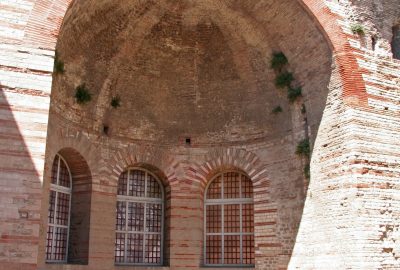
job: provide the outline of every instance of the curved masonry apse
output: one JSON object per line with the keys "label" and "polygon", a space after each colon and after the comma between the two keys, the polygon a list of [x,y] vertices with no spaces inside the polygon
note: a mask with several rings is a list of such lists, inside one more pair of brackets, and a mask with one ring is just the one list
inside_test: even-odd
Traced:
{"label": "curved masonry apse", "polygon": [[[210,180],[221,172],[240,171],[251,179],[254,193],[254,269],[326,269],[327,264],[333,269],[398,269],[400,265],[399,144],[400,62],[392,57],[391,44],[394,28],[399,23],[398,0],[349,2],[329,0],[239,1],[105,1],[22,0],[0,2],[0,176],[0,269],[151,269],[145,266],[115,266],[115,222],[118,178],[129,168],[138,167],[150,172],[159,178],[165,189],[163,269],[202,269],[204,264],[204,192]],[[62,156],[70,168],[73,185],[68,260],[65,264],[45,263],[46,239],[53,160],[56,155]],[[295,77],[293,87],[302,87],[302,97],[289,103],[285,90],[274,86],[277,73],[270,66],[273,53],[283,51],[289,61],[285,68]],[[91,94],[91,101],[81,106],[74,98],[76,87],[84,84]],[[312,152],[311,158],[295,154],[298,143],[305,139],[310,140]],[[64,73],[53,73],[55,50],[58,60],[64,63]],[[113,97],[120,97],[120,106],[114,109],[110,104]],[[352,33],[355,24],[363,27],[364,34]],[[311,178],[304,177],[304,168],[310,163]],[[272,113],[279,106],[283,112]]]}

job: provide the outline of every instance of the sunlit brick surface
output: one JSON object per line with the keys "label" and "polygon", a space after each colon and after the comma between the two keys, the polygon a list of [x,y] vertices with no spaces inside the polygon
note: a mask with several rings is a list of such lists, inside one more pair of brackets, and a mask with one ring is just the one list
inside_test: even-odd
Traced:
{"label": "sunlit brick surface", "polygon": [[[329,0],[173,1],[76,1],[67,12],[70,0],[5,0],[0,3],[0,255],[0,270],[124,269],[115,265],[115,247],[128,245],[124,238],[116,244],[115,223],[119,175],[132,165],[152,165],[165,182],[166,223],[164,269],[200,269],[204,264],[204,187],[217,172],[232,168],[243,170],[254,182],[254,219],[245,216],[242,224],[254,224],[255,238],[244,241],[255,243],[255,250],[243,250],[243,260],[249,262],[255,253],[255,269],[390,269],[399,269],[399,186],[399,79],[400,62],[392,59],[390,44],[400,13],[397,0],[333,1]],[[73,253],[79,258],[90,258],[90,264],[80,265],[45,264],[47,249],[52,248],[54,231],[48,231],[47,222],[56,219],[55,194],[50,194],[53,157],[64,147],[74,148],[87,159],[93,178],[78,171],[73,185],[82,200],[74,203],[79,211],[74,225],[83,224],[85,233],[76,235]],[[303,101],[290,104],[286,98],[286,93],[274,88],[274,72],[269,68],[272,51],[284,51],[299,85],[303,86]],[[304,160],[294,154],[297,144],[308,132],[313,148],[310,182],[303,177]],[[87,81],[93,95],[92,103],[82,107],[76,104],[73,97],[75,86]],[[157,249],[142,250],[141,242],[158,243],[158,239],[139,239],[128,244],[133,247],[128,258],[140,258],[134,252],[144,254],[146,260],[151,261]],[[62,75],[52,76],[56,42],[67,71]],[[216,251],[210,259],[220,263],[222,240],[218,234],[208,248]],[[109,108],[110,98],[120,94],[122,106],[116,110]],[[365,35],[352,34],[351,27],[356,22],[366,28]],[[222,208],[213,210],[211,218],[218,224],[222,216]],[[224,253],[234,264],[237,250],[230,248]],[[284,111],[276,115],[270,112],[279,104]],[[110,137],[102,133],[104,124],[110,126]],[[152,197],[160,192],[149,186],[148,194]],[[236,239],[228,239],[227,246],[234,246]],[[183,144],[187,137],[191,138],[191,146]],[[304,101],[307,113],[300,113]],[[50,92],[53,109],[49,112]],[[227,194],[236,188],[233,183]]]}

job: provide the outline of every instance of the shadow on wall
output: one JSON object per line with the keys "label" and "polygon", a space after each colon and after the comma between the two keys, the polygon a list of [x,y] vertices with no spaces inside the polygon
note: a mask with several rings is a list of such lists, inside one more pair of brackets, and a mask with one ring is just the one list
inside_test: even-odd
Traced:
{"label": "shadow on wall", "polygon": [[[68,263],[75,264],[88,264],[89,248],[90,213],[92,185],[92,179],[91,172],[87,163],[83,157],[75,150],[71,148],[65,148],[59,151],[59,153],[65,160],[70,168],[72,179],[71,207],[70,218],[70,223],[68,257]],[[43,200],[47,200],[46,196]]]}
{"label": "shadow on wall", "polygon": [[[27,108],[22,106],[26,99],[20,97],[25,93],[20,93],[14,89],[10,89],[2,85],[0,80],[0,203],[0,268],[9,270],[18,269],[30,270],[36,269],[38,246],[41,200],[41,186],[42,176],[37,170],[33,156],[35,153],[39,156],[44,153],[36,153],[42,151],[41,147],[45,145],[40,142],[43,138],[37,137],[33,131],[39,130],[42,125],[24,114],[29,112]],[[18,120],[13,116],[18,114]],[[33,143],[29,146],[26,141]]]}

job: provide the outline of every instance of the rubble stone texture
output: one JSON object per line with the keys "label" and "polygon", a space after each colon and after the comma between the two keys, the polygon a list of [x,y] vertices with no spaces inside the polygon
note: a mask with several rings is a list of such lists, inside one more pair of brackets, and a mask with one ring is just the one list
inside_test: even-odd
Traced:
{"label": "rubble stone texture", "polygon": [[[215,173],[228,169],[240,169],[253,180],[255,213],[255,269],[400,269],[400,60],[393,58],[391,44],[400,21],[400,0],[195,0],[126,1],[122,0],[0,0],[0,270],[58,269],[156,269],[150,267],[114,266],[115,211],[118,176],[130,166],[140,166],[149,169],[163,180],[166,194],[165,266],[157,269],[203,269],[203,251],[204,189]],[[72,203],[76,209],[70,227],[77,231],[70,251],[80,264],[45,264],[45,247],[51,166],[57,152],[63,156],[71,168],[74,186],[73,193],[82,197]],[[303,97],[292,103],[287,100],[286,92],[274,86],[275,73],[270,67],[272,53],[283,51],[290,62],[288,67],[303,90]],[[313,147],[310,181],[303,176],[303,169],[308,160],[295,154],[297,143],[309,137]],[[92,100],[83,106],[74,100],[75,88],[84,83],[92,95]],[[53,74],[55,49],[65,66],[64,74]],[[115,95],[121,98],[121,107],[113,109],[109,103]],[[357,23],[365,29],[365,34],[354,34],[350,29]],[[275,115],[271,112],[279,105],[284,111]]]}

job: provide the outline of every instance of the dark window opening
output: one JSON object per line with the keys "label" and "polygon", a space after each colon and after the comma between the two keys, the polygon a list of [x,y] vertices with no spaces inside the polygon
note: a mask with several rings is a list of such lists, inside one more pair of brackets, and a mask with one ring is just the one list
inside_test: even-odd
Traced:
{"label": "dark window opening", "polygon": [[186,138],[185,141],[186,145],[190,146],[191,144],[191,138]]}
{"label": "dark window opening", "polygon": [[376,38],[375,37],[371,37],[372,49],[374,51],[375,51],[376,45]]}
{"label": "dark window opening", "polygon": [[399,59],[400,61],[400,25],[396,25],[398,26],[393,27],[393,33],[392,44],[391,44],[393,56],[395,59]]}
{"label": "dark window opening", "polygon": [[109,126],[105,125],[103,127],[103,132],[105,135],[109,135]]}
{"label": "dark window opening", "polygon": [[91,197],[91,175],[86,162],[81,155],[72,149],[67,148],[61,151],[57,154],[52,166],[51,177],[49,203],[46,248],[46,263],[88,264],[89,244],[90,213]]}

